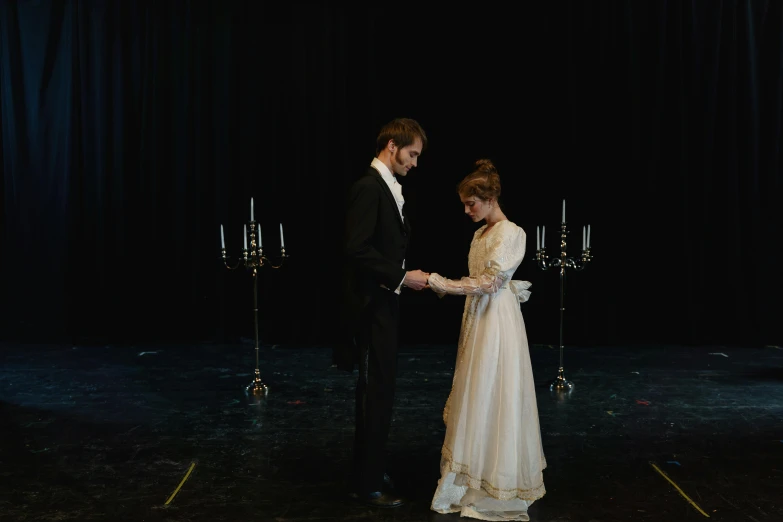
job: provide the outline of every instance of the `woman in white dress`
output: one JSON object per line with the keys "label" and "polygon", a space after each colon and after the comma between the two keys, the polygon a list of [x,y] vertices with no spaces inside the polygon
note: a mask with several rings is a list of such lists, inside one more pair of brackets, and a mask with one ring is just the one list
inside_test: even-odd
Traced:
{"label": "woman in white dress", "polygon": [[450,280],[435,272],[429,276],[429,287],[441,296],[446,294],[466,296],[452,386],[443,413],[446,432],[441,454],[441,475],[431,506],[432,510],[441,513],[460,512],[462,516],[491,521],[528,520],[527,509],[536,500],[544,496],[543,472],[546,462],[542,448],[536,398],[527,337],[520,306],[529,296],[529,282],[511,279],[525,255],[526,235],[522,228],[508,220],[498,204],[501,189],[499,175],[491,160],[476,161],[476,170],[459,183],[458,192],[466,213],[475,222],[486,221],[474,234],[468,258],[469,276]]}

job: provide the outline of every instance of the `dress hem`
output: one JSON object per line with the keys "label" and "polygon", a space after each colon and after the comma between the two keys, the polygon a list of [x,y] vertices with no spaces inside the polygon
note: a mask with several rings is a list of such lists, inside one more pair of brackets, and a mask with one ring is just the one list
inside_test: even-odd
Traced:
{"label": "dress hem", "polygon": [[[532,488],[523,490],[518,488],[510,490],[501,489],[493,485],[484,479],[477,478],[470,475],[469,471],[469,466],[454,461],[452,451],[447,447],[443,445],[442,452],[442,456],[443,462],[441,468],[444,476],[449,472],[453,472],[456,476],[461,478],[460,482],[472,489],[484,491],[488,495],[493,498],[502,501],[506,501],[518,499],[531,502],[542,498],[546,493],[545,486],[543,481],[538,485]],[[542,463],[541,472],[547,468],[546,460],[542,458]]]}

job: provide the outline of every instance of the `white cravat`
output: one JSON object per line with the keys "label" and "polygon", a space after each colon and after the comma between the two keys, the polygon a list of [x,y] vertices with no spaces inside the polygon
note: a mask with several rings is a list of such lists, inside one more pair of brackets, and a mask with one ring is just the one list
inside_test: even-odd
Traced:
{"label": "white cravat", "polygon": [[382,178],[386,182],[395,198],[400,216],[404,220],[402,209],[405,201],[402,192],[402,186],[397,182],[396,178],[388,168],[378,158],[374,158],[371,165],[374,168],[380,173]]}
{"label": "white cravat", "polygon": [[400,211],[405,201],[402,192],[402,186],[397,181],[395,177],[391,188],[399,207]]}

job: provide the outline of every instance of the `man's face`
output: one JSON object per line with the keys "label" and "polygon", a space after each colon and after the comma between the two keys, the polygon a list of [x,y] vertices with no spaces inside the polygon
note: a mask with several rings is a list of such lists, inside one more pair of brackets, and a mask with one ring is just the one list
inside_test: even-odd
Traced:
{"label": "man's face", "polygon": [[422,142],[420,138],[416,138],[413,144],[410,145],[403,148],[395,148],[395,152],[391,156],[392,170],[395,175],[406,176],[410,169],[417,166],[417,160],[422,151]]}

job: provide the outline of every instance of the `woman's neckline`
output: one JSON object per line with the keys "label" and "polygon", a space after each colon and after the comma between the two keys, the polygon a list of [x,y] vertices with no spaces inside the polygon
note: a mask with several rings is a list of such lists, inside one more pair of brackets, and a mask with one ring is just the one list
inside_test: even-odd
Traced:
{"label": "woman's neckline", "polygon": [[498,224],[508,220],[508,218],[507,218],[499,220],[492,225],[486,224],[482,226],[480,230],[481,230],[479,237],[479,239],[481,239],[488,235]]}

